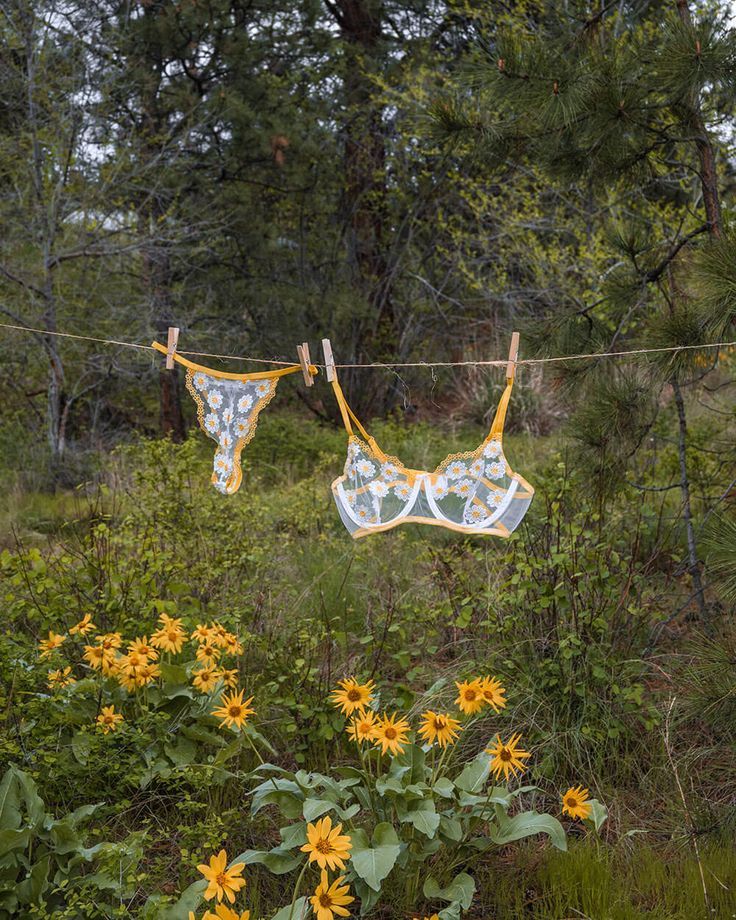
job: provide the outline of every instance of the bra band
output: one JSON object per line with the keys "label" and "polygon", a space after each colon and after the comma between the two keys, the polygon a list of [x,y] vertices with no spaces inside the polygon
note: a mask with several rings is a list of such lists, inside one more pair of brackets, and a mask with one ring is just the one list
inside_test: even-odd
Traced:
{"label": "bra band", "polygon": [[[174,353],[173,358],[176,362],[189,369],[202,372],[217,378],[242,381],[249,380],[256,380],[277,378],[299,372],[303,369],[299,364],[285,367],[278,370],[243,374],[223,372],[200,365],[181,357],[178,353]],[[151,346],[164,355],[168,354],[168,348],[155,340]],[[315,376],[319,371],[315,365],[309,365],[310,375]]]}

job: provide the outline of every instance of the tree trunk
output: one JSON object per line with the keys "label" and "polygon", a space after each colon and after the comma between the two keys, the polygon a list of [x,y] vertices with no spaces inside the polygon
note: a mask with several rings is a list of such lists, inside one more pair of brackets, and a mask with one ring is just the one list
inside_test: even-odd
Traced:
{"label": "tree trunk", "polygon": [[[703,197],[703,201],[710,233],[717,238],[723,237],[723,230],[720,197],[718,186],[715,151],[704,121],[699,97],[695,91],[685,105],[687,122],[693,133],[693,140],[697,150],[700,167],[699,173]],[[682,22],[689,26],[693,24],[687,0],[677,0],[678,13]],[[700,47],[695,47],[696,56],[701,55]]]}
{"label": "tree trunk", "polygon": [[[167,242],[158,239],[160,228],[166,226],[166,203],[161,192],[151,189],[145,193],[138,209],[140,227],[143,235],[149,237],[142,249],[143,277],[148,296],[151,324],[158,337],[166,340],[168,327],[176,325],[171,291],[172,271]],[[142,79],[141,86],[141,104],[143,119],[141,130],[141,167],[146,173],[151,163],[160,157],[160,145],[167,132],[167,120],[160,103],[159,95],[164,69],[161,49],[154,39],[139,49]],[[180,443],[186,437],[186,427],[183,413],[178,364],[172,369],[161,368],[159,375],[159,421],[161,433]],[[156,7],[146,6],[144,15],[154,17],[160,14]],[[150,35],[155,36],[157,32],[152,27]]]}
{"label": "tree trunk", "polygon": [[704,591],[697,552],[692,513],[689,478],[688,474],[686,453],[687,441],[687,427],[685,407],[680,386],[677,380],[673,378],[672,384],[679,422],[678,437],[678,451],[680,471],[680,488],[683,506],[683,517],[685,525],[688,556],[688,570],[691,576],[693,585],[693,594],[697,600],[701,617],[706,613]]}
{"label": "tree trunk", "polygon": [[[375,61],[382,31],[383,7],[381,0],[336,0],[333,10],[346,44],[345,97],[347,116],[344,132],[345,185],[342,204],[349,262],[355,285],[370,308],[368,316],[356,322],[353,332],[352,358],[357,361],[382,361],[396,354],[398,345],[386,244],[386,195],[385,172],[386,153],[382,107],[375,102],[374,88],[369,71],[371,61]],[[376,407],[385,401],[385,390],[351,386],[348,379],[348,388],[364,393],[358,404],[362,412]]]}

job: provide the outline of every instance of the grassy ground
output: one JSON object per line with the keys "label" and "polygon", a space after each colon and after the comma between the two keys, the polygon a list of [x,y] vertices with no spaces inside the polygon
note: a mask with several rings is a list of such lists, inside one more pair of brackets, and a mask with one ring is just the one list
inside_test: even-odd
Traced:
{"label": "grassy ground", "polygon": [[[186,716],[120,697],[129,726],[120,738],[101,737],[90,728],[97,710],[84,700],[83,669],[70,657],[80,682],[62,701],[44,686],[49,663],[38,660],[37,640],[90,611],[101,629],[150,634],[161,611],[184,618],[186,626],[217,618],[242,639],[246,652],[236,663],[240,685],[256,700],[258,730],[274,748],[267,756],[288,769],[332,770],[355,762],[355,753],[327,696],[338,678],[353,672],[380,684],[383,705],[405,711],[413,721],[435,700],[452,701],[453,681],[475,673],[498,673],[508,690],[509,706],[498,718],[492,713],[469,726],[453,757],[470,760],[496,732],[520,731],[533,755],[524,781],[537,785],[533,806],[559,815],[559,790],[580,782],[610,809],[600,837],[566,820],[573,844],[562,854],[537,838],[497,848],[473,867],[477,891],[468,917],[615,920],[736,916],[736,862],[733,858],[734,781],[734,634],[717,612],[705,623],[675,621],[675,633],[658,629],[689,591],[674,573],[679,552],[675,505],[625,492],[603,505],[591,496],[570,458],[554,440],[511,436],[508,458],[539,490],[528,519],[513,541],[474,540],[416,525],[354,544],[340,525],[328,487],[343,463],[344,435],[286,415],[270,414],[252,442],[241,492],[225,502],[208,484],[210,444],[196,434],[187,444],[141,443],[97,462],[96,482],[51,496],[7,480],[0,579],[5,627],[0,642],[4,721],[0,765],[15,763],[35,781],[48,813],[58,816],[82,805],[104,802],[85,825],[85,844],[110,841],[109,859],[122,879],[112,898],[84,888],[93,870],[83,865],[67,884],[80,895],[54,897],[63,907],[33,909],[37,917],[160,917],[197,876],[195,866],[223,845],[231,854],[278,839],[278,825],[269,809],[249,818],[247,772],[257,766],[248,750],[237,750],[230,775],[214,780],[210,767],[218,751],[201,738],[184,745],[179,733]],[[387,422],[376,430],[382,442],[414,467],[432,467],[447,452],[479,441],[481,429],[439,431]],[[248,869],[251,918],[270,917],[294,882],[255,866]],[[370,915],[391,919],[442,906],[419,898],[415,904],[379,903]]]}

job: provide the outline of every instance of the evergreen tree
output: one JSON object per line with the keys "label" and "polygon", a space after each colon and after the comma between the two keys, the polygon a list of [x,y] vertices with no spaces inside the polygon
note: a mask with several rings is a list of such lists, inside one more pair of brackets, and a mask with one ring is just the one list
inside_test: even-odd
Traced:
{"label": "evergreen tree", "polygon": [[[527,165],[539,174],[539,195],[547,182],[562,190],[572,184],[589,189],[591,219],[604,225],[609,241],[607,257],[600,261],[598,280],[583,303],[559,303],[529,335],[539,354],[567,354],[623,350],[636,347],[698,346],[733,331],[735,315],[727,277],[714,278],[713,268],[734,252],[722,203],[723,191],[734,187],[723,141],[736,103],[736,35],[718,7],[700,7],[694,15],[685,0],[674,3],[573,4],[540,6],[494,34],[482,33],[454,93],[436,101],[432,109],[435,134],[464,159],[479,160],[494,171]],[[704,605],[688,464],[688,427],[684,391],[700,382],[718,360],[716,351],[687,351],[657,355],[648,365],[589,360],[554,366],[574,399],[573,431],[581,447],[582,459],[602,493],[625,485],[627,470],[658,418],[659,409],[670,392],[675,409],[679,466],[677,477],[686,542],[686,567],[692,579],[693,597]],[[688,274],[688,260],[700,247],[700,254]]]}

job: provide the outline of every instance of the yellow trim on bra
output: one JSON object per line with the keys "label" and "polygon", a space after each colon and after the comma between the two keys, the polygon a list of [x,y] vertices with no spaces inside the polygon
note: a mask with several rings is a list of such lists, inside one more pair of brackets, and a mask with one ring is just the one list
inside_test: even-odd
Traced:
{"label": "yellow trim on bra", "polygon": [[355,540],[376,533],[384,532],[406,523],[414,523],[441,527],[470,535],[476,534],[487,535],[493,535],[507,538],[511,536],[511,532],[502,524],[496,524],[493,528],[481,529],[472,529],[446,521],[418,516],[407,516],[399,520],[368,528],[360,528],[351,534]]}
{"label": "yellow trim on bra", "polygon": [[[244,374],[224,372],[200,365],[181,357],[178,353],[174,353],[173,357],[176,362],[189,369],[222,379],[237,380],[244,381],[277,378],[299,372],[303,368],[298,364],[276,370]],[[167,347],[155,340],[151,346],[162,354],[167,355]],[[313,377],[318,374],[318,368],[314,365],[310,365],[309,370]]]}

